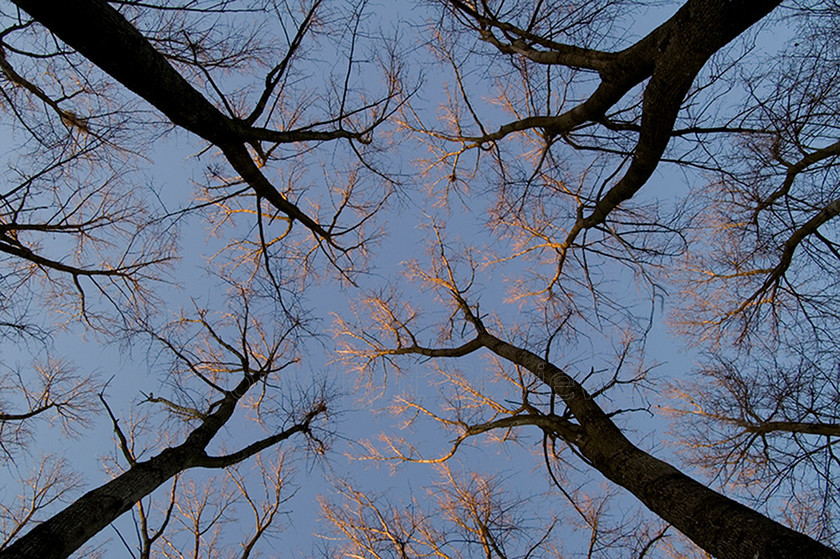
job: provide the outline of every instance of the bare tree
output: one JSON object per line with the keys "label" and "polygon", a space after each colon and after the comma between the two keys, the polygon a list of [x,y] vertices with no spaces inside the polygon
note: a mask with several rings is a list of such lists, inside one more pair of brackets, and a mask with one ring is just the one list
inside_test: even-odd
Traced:
{"label": "bare tree", "polygon": [[[395,289],[371,293],[363,319],[338,322],[349,343],[345,353],[369,379],[378,366],[406,368],[406,356],[471,362],[472,354],[489,353],[509,369],[510,389],[498,396],[482,382],[455,380],[452,372],[443,372],[449,388],[439,406],[403,400],[395,404],[402,417],[430,419],[456,435],[453,446],[432,457],[404,438],[390,436],[373,452],[381,460],[446,461],[472,438],[496,430],[507,434],[529,424],[584,464],[630,491],[655,513],[715,557],[837,556],[836,552],[763,515],[778,516],[778,501],[765,502],[767,495],[784,495],[788,514],[779,520],[833,545],[833,453],[836,400],[830,379],[836,372],[834,294],[837,279],[834,108],[836,49],[816,33],[766,63],[750,56],[761,25],[770,25],[777,2],[687,2],[659,26],[634,41],[627,17],[638,7],[629,2],[558,3],[444,1],[432,49],[451,74],[450,94],[439,126],[416,106],[403,113],[403,124],[431,149],[423,170],[446,205],[476,204],[476,187],[492,199],[485,233],[498,245],[480,257],[482,247],[461,246],[441,231],[447,216],[433,215],[430,257],[408,266],[407,276],[428,289],[422,297]],[[641,361],[653,306],[673,288],[681,295],[670,303],[682,330],[722,356],[705,368],[710,384],[684,385],[675,371],[674,387],[691,405],[679,411],[691,424],[695,461],[725,481],[736,479],[758,510],[751,510],[713,490],[630,442],[622,428],[635,411],[651,410],[649,403],[631,404],[627,388],[641,390],[649,380],[645,367],[628,367],[628,358]],[[672,196],[674,210],[644,190],[662,162],[678,164],[690,179],[703,185],[686,197]],[[777,16],[804,25],[837,21],[832,3],[800,4]],[[623,350],[605,367],[601,355],[550,358],[551,352],[574,353],[595,337],[612,337]],[[496,270],[514,276],[511,296],[521,311],[507,314],[486,294]],[[433,293],[450,304],[437,314],[418,310]],[[622,287],[634,281],[650,294],[647,305]],[[512,115],[509,119],[486,107],[480,97],[490,90],[494,103]],[[474,83],[480,67],[492,79],[485,90]],[[547,449],[548,465],[569,463]]]}
{"label": "bare tree", "polygon": [[[270,182],[259,168],[283,145],[304,142],[320,142],[343,139],[363,145],[370,142],[370,135],[392,112],[391,104],[400,85],[396,72],[389,76],[388,90],[381,97],[355,107],[347,105],[352,94],[347,83],[338,93],[336,112],[319,121],[299,122],[294,107],[279,107],[275,105],[282,96],[290,65],[314,21],[321,2],[312,3],[290,40],[285,53],[267,72],[262,89],[248,108],[242,107],[245,99],[227,97],[213,78],[212,70],[246,64],[235,57],[215,59],[214,52],[185,31],[179,41],[146,38],[124,15],[104,1],[86,1],[73,4],[63,4],[61,10],[47,9],[37,2],[17,4],[69,46],[161,112],[175,125],[194,134],[218,148],[233,169],[259,202],[264,200],[291,223],[298,222],[311,233],[323,249],[349,250],[353,245],[342,247],[341,237],[353,235],[359,228],[358,222],[346,225],[341,222],[349,200],[338,201],[334,216],[310,215],[301,210],[289,196]],[[200,75],[217,98],[211,101],[177,71],[173,63],[185,65]],[[156,14],[155,6],[127,2],[122,6],[138,22]],[[245,58],[253,56],[253,45],[246,44],[239,50]],[[158,40],[167,50],[155,48]]]}
{"label": "bare tree", "polygon": [[[126,427],[101,393],[123,457],[114,478],[8,545],[5,554],[28,548],[36,557],[68,555],[122,513],[134,508],[140,555],[215,552],[233,506],[251,506],[255,527],[241,549],[246,557],[272,525],[282,502],[278,470],[267,468],[250,481],[229,469],[227,485],[204,486],[184,473],[191,468],[229,468],[298,434],[319,448],[310,426],[327,411],[323,398],[296,398],[269,381],[294,364],[306,338],[320,329],[306,312],[306,296],[322,277],[351,290],[359,316],[339,315],[340,355],[379,392],[386,393],[378,373],[433,362],[442,393],[398,396],[392,408],[405,425],[439,429],[442,451],[431,453],[404,433],[388,432],[367,457],[394,462],[445,463],[478,441],[531,442],[549,495],[512,503],[498,482],[477,472],[461,477],[445,469],[428,508],[417,498],[415,515],[349,485],[339,485],[350,508],[325,502],[324,513],[344,539],[335,552],[368,556],[530,556],[561,553],[554,536],[566,517],[587,535],[582,553],[591,556],[713,555],[717,557],[836,557],[837,346],[838,181],[836,7],[832,1],[687,0],[669,14],[639,17],[647,3],[633,1],[441,0],[425,3],[429,20],[419,39],[431,54],[432,81],[445,80],[445,102],[435,115],[403,88],[402,65],[414,52],[360,53],[364,1],[344,12],[321,0],[292,9],[288,3],[73,1],[56,5],[14,0],[1,36],[4,103],[31,141],[35,172],[19,172],[0,212],[0,247],[15,267],[1,278],[25,299],[37,275],[90,327],[110,336],[107,324],[152,337],[175,358],[168,393],[145,394],[141,404],[158,419]],[[360,274],[380,231],[374,222],[397,185],[374,138],[392,118],[427,151],[418,162],[432,199],[410,197],[429,232],[428,255],[408,262],[409,291],[389,267],[381,276]],[[222,239],[211,261],[222,288],[242,295],[242,303],[220,320],[206,304],[164,329],[159,318],[158,284],[177,255],[175,225],[197,215]],[[117,179],[143,155],[129,133],[153,143],[168,129],[187,133],[207,170],[197,195],[175,209],[151,202]],[[708,352],[698,381],[684,382],[685,370],[655,372],[645,353],[662,300],[681,333]],[[339,45],[345,58],[324,92],[308,91],[307,43],[320,37]],[[679,417],[674,430],[689,460],[660,459],[659,432],[637,441],[635,418],[663,411]],[[214,446],[246,399],[267,433],[229,450]],[[617,522],[606,504],[622,498],[618,485],[654,514]],[[513,510],[549,498],[564,507],[525,527]],[[783,21],[802,31],[776,52],[762,43]],[[3,330],[26,332],[25,312],[2,300]],[[668,164],[682,173],[667,193],[652,180]],[[471,363],[478,354],[490,358],[471,376],[445,363]],[[379,67],[379,90],[357,68],[373,59]],[[269,316],[254,320],[254,300],[269,294]],[[109,312],[90,310],[88,292],[100,294]],[[62,234],[82,248],[72,251],[50,241]],[[247,481],[265,482],[262,506]],[[325,142],[332,151],[322,161],[309,156]],[[67,178],[67,190],[49,188],[56,177]],[[590,492],[601,475],[614,486]],[[14,409],[38,412],[54,400]],[[513,277],[504,296],[499,276]],[[417,256],[405,245],[400,260]]]}
{"label": "bare tree", "polygon": [[[377,329],[343,324],[345,334],[351,340],[344,353],[364,370],[380,360],[402,355],[414,355],[440,359],[461,358],[482,350],[490,352],[505,362],[530,372],[549,390],[550,408],[529,402],[528,395],[533,389],[526,390],[520,405],[513,410],[506,406],[488,407],[493,413],[486,421],[469,423],[457,415],[464,405],[446,406],[456,414],[435,419],[458,434],[450,451],[433,462],[445,461],[453,455],[464,441],[492,430],[506,430],[526,426],[537,427],[549,438],[569,446],[582,461],[633,494],[650,509],[701,547],[718,557],[740,557],[754,555],[773,557],[792,557],[803,552],[816,557],[835,557],[837,552],[712,490],[633,444],[615,423],[613,417],[631,410],[623,409],[605,410],[595,401],[617,383],[619,374],[594,391],[588,390],[572,375],[526,348],[496,335],[479,314],[477,305],[468,301],[470,285],[457,280],[459,272],[468,278],[475,275],[475,269],[457,270],[450,262],[441,243],[439,255],[428,269],[417,267],[412,271],[416,278],[451,300],[452,324],[438,343],[425,343],[418,335],[422,318],[418,313],[407,317],[404,311],[381,300],[373,300],[374,317],[386,317],[374,323]],[[397,455],[384,458],[407,460],[423,459],[391,443]],[[554,409],[554,396],[562,402],[562,408]],[[457,334],[467,328],[473,332],[471,336]]]}
{"label": "bare tree", "polygon": [[[158,328],[151,334],[174,355],[177,383],[182,388],[175,395],[178,399],[150,394],[145,398],[149,405],[159,406],[181,428],[170,426],[163,440],[173,439],[181,430],[184,434],[182,443],[166,446],[154,456],[144,459],[136,447],[136,435],[126,436],[115,415],[109,410],[126,466],[124,471],[102,486],[90,491],[59,513],[39,524],[6,548],[1,554],[11,557],[66,557],[97,533],[173,477],[191,468],[220,469],[235,465],[300,433],[310,438],[316,446],[323,444],[313,434],[313,422],[327,411],[326,403],[322,398],[300,403],[283,418],[281,396],[268,388],[273,383],[282,382],[281,371],[298,363],[298,358],[289,355],[293,350],[292,335],[298,327],[295,323],[280,331],[269,331],[250,311],[248,298],[244,298],[239,309],[212,322],[205,311],[199,311],[196,319],[184,318],[172,327],[188,329],[184,334],[191,343],[174,341],[174,335],[163,336]],[[257,409],[256,420],[271,433],[246,444],[237,439],[235,449],[208,453],[208,448],[238,409],[246,404]],[[207,529],[216,529],[218,519],[227,507],[225,500],[210,502],[212,487],[201,493],[193,482],[188,482],[189,494],[182,498],[196,538]],[[203,515],[208,506],[217,509],[208,521]]]}
{"label": "bare tree", "polygon": [[[0,41],[3,107],[9,111],[8,126],[22,135],[20,157],[11,161],[12,185],[0,194],[0,249],[3,259],[0,329],[11,336],[36,332],[49,353],[50,322],[42,314],[58,316],[59,325],[81,335],[99,335],[104,342],[152,337],[177,363],[168,377],[169,394],[148,388],[141,405],[156,409],[149,421],[122,425],[124,410],[111,408],[105,389],[86,374],[76,378],[55,366],[39,387],[37,374],[9,375],[3,385],[3,449],[23,442],[36,417],[58,418],[69,431],[100,405],[110,417],[120,450],[122,468],[110,467],[114,480],[93,489],[47,520],[32,516],[12,530],[2,552],[8,556],[68,556],[126,511],[136,507],[140,554],[146,556],[183,542],[184,529],[196,536],[195,554],[219,547],[200,535],[218,528],[225,515],[204,514],[223,503],[209,488],[204,501],[198,483],[181,473],[191,468],[227,469],[300,433],[318,453],[324,446],[311,425],[326,414],[326,398],[315,381],[311,386],[283,385],[280,371],[297,366],[300,339],[311,335],[307,313],[300,303],[301,290],[323,271],[352,282],[377,231],[369,221],[383,206],[396,184],[381,173],[372,134],[394,111],[401,88],[399,61],[387,54],[368,62],[382,74],[381,88],[360,87],[362,3],[332,8],[317,0],[308,3],[258,2],[242,7],[229,3],[84,2],[44,12],[40,3],[2,7]],[[169,296],[179,305],[195,291],[161,288],[196,275],[171,265],[181,258],[178,226],[197,215],[229,237],[211,262],[211,276],[244,302],[220,323],[210,319],[228,297],[214,292],[212,308],[164,326]],[[207,173],[198,191],[165,192],[138,186],[138,173],[155,143],[180,131],[192,136]],[[253,482],[230,472],[230,497],[253,508],[254,532],[241,547],[246,557],[270,529],[283,502],[279,470],[266,461],[261,478],[269,506],[255,496]],[[321,34],[340,41],[342,63],[315,93],[307,79],[306,52]],[[217,436],[243,406],[264,432],[228,451]],[[344,164],[323,169],[324,187],[309,163],[324,164],[309,155],[318,144],[336,140],[345,142],[325,157]],[[176,476],[161,522],[150,524],[149,496]],[[256,320],[247,301],[267,292],[272,298],[263,304],[275,314]],[[375,185],[363,182],[366,176],[378,176]],[[48,324],[40,331],[34,317]]]}

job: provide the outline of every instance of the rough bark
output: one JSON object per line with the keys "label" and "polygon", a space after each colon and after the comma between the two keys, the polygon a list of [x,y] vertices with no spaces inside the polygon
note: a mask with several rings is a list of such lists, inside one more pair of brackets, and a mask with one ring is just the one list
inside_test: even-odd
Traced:
{"label": "rough bark", "polygon": [[478,338],[481,344],[496,354],[529,370],[555,391],[564,401],[580,425],[570,440],[569,433],[556,433],[578,448],[591,465],[612,481],[628,490],[652,511],[678,529],[695,543],[719,559],[745,559],[840,558],[839,553],[703,485],[667,463],[647,453],[629,441],[609,417],[574,378],[530,351],[514,346],[483,331]]}
{"label": "rough bark", "polygon": [[141,500],[177,474],[191,468],[223,468],[242,461],[298,433],[309,432],[309,425],[314,418],[326,410],[324,403],[317,405],[298,423],[289,428],[251,444],[237,452],[221,456],[208,456],[205,449],[234,413],[239,399],[261,377],[253,376],[242,380],[234,390],[227,392],[213,413],[207,414],[181,445],[169,448],[145,462],[134,462],[124,473],[107,483],[85,494],[60,512],[31,530],[0,553],[0,559],[59,559],[67,557]]}
{"label": "rough bark", "polygon": [[138,463],[113,480],[85,494],[62,511],[37,526],[0,553],[0,557],[11,559],[56,559],[68,557],[92,537],[130,509],[138,501],[148,495],[178,473],[190,467],[189,453],[182,446],[166,450],[145,462]]}
{"label": "rough bark", "polygon": [[225,115],[179,74],[166,59],[125,17],[103,0],[70,0],[54,3],[31,0],[12,0],[16,4],[62,40],[120,83],[159,110],[176,125],[219,147],[233,167],[258,195],[291,218],[300,222],[321,239],[330,239],[330,233],[281,194],[262,174],[245,147],[246,143],[267,139],[274,144],[307,141],[322,141],[358,137],[368,132],[356,133],[341,129],[328,131],[306,130],[273,131],[249,126],[245,120]]}

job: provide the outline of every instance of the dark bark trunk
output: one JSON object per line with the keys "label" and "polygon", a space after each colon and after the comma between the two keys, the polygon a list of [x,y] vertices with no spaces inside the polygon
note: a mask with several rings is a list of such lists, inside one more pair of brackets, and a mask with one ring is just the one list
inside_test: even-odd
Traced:
{"label": "dark bark trunk", "polygon": [[225,115],[179,74],[162,54],[121,14],[103,0],[65,0],[61,2],[46,2],[34,0],[12,0],[16,4],[62,40],[120,83],[159,110],[174,124],[220,147],[231,165],[256,193],[291,218],[300,222],[320,238],[329,240],[331,235],[314,220],[285,198],[262,174],[245,147],[246,142],[259,140],[263,134],[269,136],[271,142],[284,143],[307,141],[325,141],[358,136],[345,130],[320,131],[314,130],[268,131],[247,126],[242,120]]}
{"label": "dark bark trunk", "polygon": [[578,382],[564,372],[535,354],[507,343],[487,333],[481,333],[478,341],[498,355],[529,370],[553,389],[561,397],[580,424],[581,432],[568,442],[576,446],[591,465],[612,481],[628,490],[652,511],[679,530],[695,543],[719,559],[790,559],[813,558],[840,559],[840,554],[824,545],[710,489],[665,462],[654,457],[631,443]]}
{"label": "dark bark trunk", "polygon": [[[208,458],[205,448],[234,413],[238,398],[232,393],[227,393],[215,411],[205,416],[197,427],[193,429],[182,444],[166,449],[158,455],[144,462],[134,462],[127,471],[105,484],[87,493],[60,512],[31,530],[0,553],[0,559],[57,559],[67,557],[138,502],[177,474],[192,467],[206,465]],[[243,380],[237,387],[240,395],[245,394],[250,384]],[[285,433],[297,432],[295,428]]]}
{"label": "dark bark trunk", "polygon": [[68,556],[138,502],[177,474],[195,467],[220,469],[238,463],[298,433],[308,433],[310,422],[320,414],[326,412],[326,405],[322,403],[315,406],[305,415],[302,421],[282,431],[254,442],[237,452],[219,456],[208,456],[205,449],[234,412],[239,398],[261,378],[256,375],[242,380],[233,391],[228,392],[213,412],[206,415],[181,445],[167,449],[145,462],[136,462],[124,473],[102,486],[87,493],[60,512],[31,530],[0,553],[0,559],[56,559]]}
{"label": "dark bark trunk", "polygon": [[130,22],[104,0],[67,0],[60,2],[46,2],[35,0],[12,0],[16,4],[66,43],[115,79],[165,114],[174,123],[217,145],[235,137],[233,123],[185,80]]}
{"label": "dark bark trunk", "polygon": [[143,498],[180,472],[190,467],[189,458],[192,453],[182,446],[167,450],[145,462],[138,463],[110,482],[87,493],[57,514],[34,528],[0,553],[0,559],[58,559],[67,557]]}
{"label": "dark bark trunk", "polygon": [[700,71],[714,54],[780,5],[781,0],[690,0],[670,19],[633,46],[623,52],[603,74],[605,84],[622,84],[618,89],[622,96],[643,79],[651,76],[643,95],[643,107],[639,137],[630,166],[624,176],[597,203],[588,217],[580,223],[583,228],[591,228],[604,222],[607,217],[618,205],[634,196],[647,182],[657,167],[669,142],[684,99]]}

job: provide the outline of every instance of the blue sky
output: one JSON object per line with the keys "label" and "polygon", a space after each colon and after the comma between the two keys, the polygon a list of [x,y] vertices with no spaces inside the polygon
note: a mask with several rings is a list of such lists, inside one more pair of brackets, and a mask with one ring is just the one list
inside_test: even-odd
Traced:
{"label": "blue sky", "polygon": [[[380,221],[388,235],[373,249],[369,270],[359,276],[360,288],[335,280],[322,260],[317,266],[324,276],[308,285],[302,298],[322,336],[305,342],[301,354],[306,358],[290,372],[289,385],[307,386],[313,379],[322,380],[337,393],[329,425],[335,434],[327,456],[313,458],[298,448],[289,457],[295,496],[284,505],[283,531],[269,541],[267,556],[279,549],[299,557],[313,554],[313,531],[326,531],[318,521],[317,495],[330,494],[329,479],[341,474],[365,489],[381,493],[394,502],[407,501],[439,477],[430,466],[410,464],[397,466],[355,460],[361,451],[358,442],[384,431],[401,433],[395,419],[384,411],[392,396],[411,391],[433,403],[436,397],[434,363],[407,361],[404,373],[388,376],[386,393],[371,403],[333,354],[332,315],[349,316],[350,306],[364,292],[393,284],[413,297],[420,289],[402,277],[406,260],[424,258],[431,218],[446,225],[446,237],[456,246],[459,239],[485,254],[502,246],[485,229],[490,171],[474,182],[459,201],[456,197],[448,207],[438,207],[413,162],[423,149],[414,139],[404,139],[387,158],[391,171],[404,181]],[[146,392],[164,393],[171,384],[166,361],[158,347],[143,340],[105,343],[75,323],[55,335],[49,350],[72,361],[80,374],[94,373],[103,381],[113,377],[107,388],[108,402],[125,418]],[[211,305],[222,299],[222,283],[207,271],[208,259],[231,236],[254,233],[246,220],[216,237],[210,235],[211,227],[199,214],[187,217],[180,225],[182,257],[161,288],[164,316],[180,307]],[[153,188],[168,211],[188,205],[197,185],[207,181],[205,171],[214,154],[200,154],[202,144],[181,131],[153,144],[130,177],[141,188]],[[395,28],[401,29],[400,49],[409,54],[412,63],[406,70],[409,83],[424,77],[423,87],[413,102],[430,122],[444,96],[443,82],[451,82],[441,65],[433,64],[424,48],[419,46],[427,19],[435,19],[436,13],[409,2],[372,2],[367,8],[370,29],[381,28],[387,36]],[[83,475],[89,489],[106,480],[99,457],[116,453],[108,417],[102,414],[76,439],[57,438],[47,423],[41,423],[29,451],[0,469],[1,497],[8,498],[15,492],[14,476],[41,460],[42,452],[53,451],[67,457],[75,470]],[[467,444],[453,462],[456,468],[475,470],[503,477],[517,494],[527,498],[552,491],[538,453],[538,434],[526,432],[519,444]],[[657,303],[652,312],[653,324],[646,346],[645,365],[654,367],[652,375],[678,380],[691,371],[694,354],[669,334],[664,323],[669,309]],[[481,308],[515,324],[528,305],[508,301],[510,280],[528,273],[528,264],[518,263],[478,271]],[[608,366],[620,342],[618,329],[605,326],[602,338],[593,330],[577,345],[556,346],[557,362],[583,374],[589,367]],[[659,457],[673,457],[665,419],[656,415],[661,385],[641,395],[630,390],[616,395],[617,402],[649,402],[654,415],[636,413],[629,416],[634,440],[655,448]],[[312,66],[301,65],[302,90],[324,87],[328,72],[342,67],[347,41],[334,53],[329,35],[321,38],[311,54]],[[344,169],[347,152],[345,146],[325,144],[302,156],[308,165],[301,177],[316,187]],[[650,199],[671,198],[687,181],[705,180],[701,175],[685,175],[663,164],[644,191]],[[636,299],[638,313],[646,314],[645,292],[628,272],[604,265],[603,280],[620,295]],[[473,94],[494,126],[508,119],[488,99],[493,80],[476,66]],[[431,425],[423,425],[407,436],[432,455],[446,452],[449,439]],[[4,365],[27,368],[29,357],[43,353],[37,346],[19,346],[4,340],[0,352]],[[665,20],[673,5],[634,16],[627,35],[632,38]],[[357,84],[382,89],[375,61],[364,54],[354,77]],[[480,383],[490,367],[486,358],[478,355],[451,365]],[[91,543],[106,545],[106,557],[128,556],[110,528]],[[251,425],[235,421],[223,433],[233,445],[260,431]],[[535,521],[544,517],[559,499],[556,495],[525,507]],[[570,535],[564,530],[561,535],[570,551],[576,552],[585,534]],[[580,482],[594,488],[604,481],[596,471],[585,472]],[[639,507],[631,498],[619,497],[616,516]],[[115,526],[133,544],[130,521],[124,517]],[[266,174],[279,176],[286,171],[282,162]],[[381,43],[374,41],[360,48],[373,53]],[[206,472],[189,472],[190,479],[206,479]],[[439,308],[433,316],[445,321],[447,313]],[[3,154],[7,159],[15,154],[4,146]],[[429,295],[420,295],[433,308]]]}

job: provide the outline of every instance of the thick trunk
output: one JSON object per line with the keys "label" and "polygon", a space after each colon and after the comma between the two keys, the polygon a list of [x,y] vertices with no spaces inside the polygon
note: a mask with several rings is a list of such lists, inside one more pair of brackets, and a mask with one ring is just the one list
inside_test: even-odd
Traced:
{"label": "thick trunk", "polygon": [[67,557],[100,531],[141,500],[177,474],[191,468],[224,468],[242,461],[301,432],[308,432],[310,422],[326,410],[326,405],[322,403],[313,407],[301,421],[282,431],[254,442],[238,451],[219,456],[207,456],[205,448],[234,413],[239,398],[265,375],[256,374],[245,378],[217,404],[215,411],[207,414],[181,445],[169,448],[147,461],[132,464],[131,468],[113,480],[98,488],[89,492],[50,519],[40,524],[0,553],[0,559],[47,559]]}
{"label": "thick trunk", "polygon": [[291,218],[300,222],[318,236],[327,239],[330,235],[314,220],[289,201],[263,176],[245,148],[245,142],[251,140],[256,133],[270,135],[272,142],[324,141],[354,136],[345,130],[325,131],[310,130],[268,131],[254,129],[221,112],[173,68],[166,58],[127,20],[104,0],[64,0],[60,2],[45,2],[37,0],[13,0],[14,3],[62,40],[120,83],[159,110],[176,125],[220,147],[231,165],[253,189],[256,193]]}
{"label": "thick trunk", "polygon": [[[127,471],[105,484],[87,493],[60,512],[31,530],[0,553],[0,559],[42,559],[65,558],[141,500],[177,474],[192,467],[201,466],[213,467],[205,451],[206,447],[234,412],[238,399],[233,393],[227,393],[214,412],[205,416],[202,421],[187,437],[184,443],[167,449],[147,461],[133,463]],[[298,425],[278,435],[281,440],[300,430]],[[236,388],[243,395],[250,384],[244,379]]]}
{"label": "thick trunk", "polygon": [[188,130],[217,145],[227,142],[236,137],[232,122],[186,81],[131,23],[103,0],[65,0],[61,2],[45,2],[37,0],[13,0],[15,4],[34,18],[66,43],[119,82],[164,113],[173,123]]}
{"label": "thick trunk", "polygon": [[623,95],[644,78],[651,76],[643,95],[643,108],[638,142],[626,174],[600,199],[582,225],[587,229],[603,223],[611,212],[621,203],[629,199],[646,184],[658,166],[668,144],[685,97],[699,73],[713,55],[764,17],[780,4],[782,0],[690,0],[670,19],[633,46],[621,53],[612,67],[605,71],[605,84],[628,82],[617,90]]}
{"label": "thick trunk", "polygon": [[[659,516],[676,527],[698,545],[720,559],[760,559],[813,557],[840,558],[840,554],[712,490],[632,444],[604,412],[574,379],[536,355],[483,333],[478,340],[499,355],[529,369],[562,397],[582,428],[582,432],[570,441],[605,476],[628,490]],[[622,53],[614,63],[616,74],[602,73],[608,82],[625,80],[638,81],[635,73],[653,66],[652,76],[644,95],[644,109],[639,141],[631,166],[624,178],[605,195],[583,225],[588,226],[602,222],[618,204],[634,195],[655,169],[667,144],[684,97],[699,71],[711,55],[768,13],[780,3],[776,0],[746,1],[690,0],[674,17],[633,47]]]}
{"label": "thick trunk", "polygon": [[486,333],[479,335],[480,343],[500,356],[529,370],[553,389],[564,401],[579,423],[582,432],[570,441],[595,468],[608,478],[629,491],[660,517],[674,526],[695,543],[719,559],[788,559],[813,558],[840,559],[840,554],[824,545],[710,489],[665,462],[654,457],[632,444],[576,380],[535,354],[512,345]]}
{"label": "thick trunk", "polygon": [[673,525],[694,542],[719,559],[757,558],[761,559],[840,558],[840,554],[804,535],[788,528],[710,489],[673,467],[636,447],[622,436],[623,441],[608,437],[600,440],[590,437],[580,448],[583,455],[590,459],[595,467],[609,479],[627,489],[655,513]]}
{"label": "thick trunk", "polygon": [[167,450],[145,462],[138,463],[116,478],[104,485],[87,493],[59,513],[37,526],[0,553],[1,559],[54,559],[65,558],[82,546],[88,540],[115,520],[139,501],[175,475],[189,467],[188,457],[192,454],[184,446]]}

